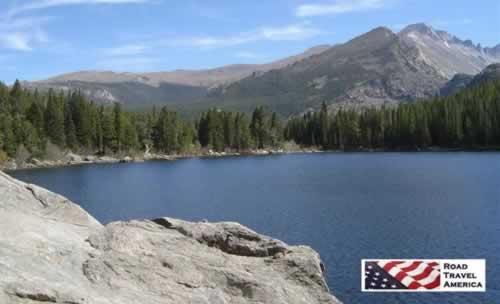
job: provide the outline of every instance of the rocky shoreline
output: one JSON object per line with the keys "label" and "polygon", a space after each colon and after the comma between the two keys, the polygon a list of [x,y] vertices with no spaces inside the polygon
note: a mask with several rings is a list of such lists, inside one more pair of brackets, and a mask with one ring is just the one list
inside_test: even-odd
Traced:
{"label": "rocky shoreline", "polygon": [[138,156],[127,156],[121,157],[107,156],[81,155],[69,152],[60,159],[56,160],[42,160],[34,158],[19,164],[12,159],[0,164],[0,170],[12,171],[17,170],[45,168],[51,168],[69,166],[91,164],[129,163],[132,162],[141,162],[153,160],[161,160],[172,161],[181,159],[196,158],[218,158],[257,155],[274,155],[298,153],[314,153],[323,152],[318,149],[308,149],[288,151],[282,150],[252,150],[240,153],[236,152],[216,152],[210,150],[204,153],[192,154],[177,154],[173,155],[150,153]]}
{"label": "rocky shoreline", "polygon": [[33,157],[29,160],[18,164],[12,159],[0,164],[0,170],[9,171],[44,168],[52,168],[79,165],[92,164],[101,164],[120,163],[141,162],[155,160],[161,160],[170,161],[193,158],[222,158],[227,157],[250,156],[282,155],[291,154],[324,153],[324,152],[337,153],[343,152],[350,153],[375,153],[386,152],[407,153],[417,152],[421,153],[434,152],[496,152],[500,151],[500,147],[489,148],[479,147],[466,149],[462,148],[452,148],[431,147],[424,149],[399,149],[395,150],[379,149],[366,149],[362,148],[346,150],[324,150],[317,148],[310,148],[287,150],[275,150],[271,149],[251,150],[243,152],[219,152],[208,150],[207,152],[190,154],[168,154],[146,153],[143,155],[134,155],[118,157],[116,156],[109,156],[81,155],[69,152],[64,155],[61,159],[55,160],[41,160]]}
{"label": "rocky shoreline", "polygon": [[335,304],[340,302],[330,293],[324,277],[324,267],[317,252],[306,246],[291,246],[280,241],[257,233],[237,223],[227,222],[220,223],[190,222],[165,217],[151,220],[136,220],[103,225],[77,205],[61,196],[34,185],[21,182],[0,171],[0,303],[19,304],[38,303],[105,304],[125,304],[140,303],[179,304],[189,303],[210,304],[243,303],[296,304]]}

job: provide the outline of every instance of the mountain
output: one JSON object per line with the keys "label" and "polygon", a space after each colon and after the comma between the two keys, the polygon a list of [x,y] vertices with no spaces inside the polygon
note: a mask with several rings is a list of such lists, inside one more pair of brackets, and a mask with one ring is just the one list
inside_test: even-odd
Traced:
{"label": "mountain", "polygon": [[323,102],[330,104],[370,105],[410,101],[435,95],[447,79],[423,59],[419,50],[409,44],[387,28],[379,27],[344,44],[333,47],[317,55],[310,57],[281,69],[267,72],[261,75],[251,76],[211,92],[211,103],[239,109],[263,104],[285,115],[316,106]]}
{"label": "mountain", "polygon": [[474,75],[478,73],[491,63],[500,62],[500,45],[492,48],[484,48],[479,44],[475,44],[470,40],[462,40],[444,31],[434,29],[430,26],[423,23],[418,23],[406,27],[398,34],[400,38],[409,44],[416,47],[420,52],[422,60],[433,67],[443,76],[450,79],[457,73],[468,74]]}
{"label": "mountain", "polygon": [[332,46],[324,45],[312,48],[300,54],[267,64],[254,65],[236,64],[208,70],[179,70],[168,72],[142,73],[116,73],[108,71],[85,71],[62,75],[43,81],[26,83],[29,87],[45,90],[51,87],[64,90],[80,90],[93,99],[101,103],[121,102],[129,108],[136,108],[154,105],[169,105],[187,112],[202,111],[215,106],[237,111],[250,111],[258,105],[264,105],[284,115],[302,112],[310,108],[316,108],[324,101],[334,108],[340,105],[359,106],[388,104],[411,101],[441,94],[449,94],[467,85],[471,78],[489,65],[500,61],[500,44],[486,49],[468,40],[462,40],[444,31],[434,29],[429,25],[418,23],[406,27],[396,34],[386,28],[380,27],[342,44]]}
{"label": "mountain", "polygon": [[477,86],[485,82],[491,81],[500,80],[500,64],[496,63],[488,66],[484,69],[478,74],[474,76],[465,74],[456,74],[440,91],[440,95],[444,96],[451,95],[459,91],[464,88]]}
{"label": "mountain", "polygon": [[476,86],[482,83],[490,81],[499,80],[500,80],[500,63],[496,63],[498,64],[492,64],[487,67],[473,78],[470,83],[470,86]]}
{"label": "mountain", "polygon": [[[60,91],[71,91],[78,90],[91,99],[99,103],[106,104],[110,104],[116,102],[120,102],[130,109],[140,109],[149,107],[155,105],[163,105],[182,104],[196,101],[206,96],[208,89],[203,87],[175,84],[162,82],[157,85],[151,85],[138,81],[128,80],[121,82],[116,79],[120,78],[112,78],[112,82],[105,82],[78,80],[53,80],[41,82],[34,82],[24,83],[23,85],[31,89],[37,89],[42,91],[46,91],[51,88]],[[88,73],[83,73],[79,75],[85,75]]]}
{"label": "mountain", "polygon": [[129,107],[142,107],[154,104],[184,104],[202,99],[211,88],[230,83],[252,75],[260,74],[273,69],[279,69],[291,64],[322,52],[331,46],[321,45],[309,49],[300,54],[266,64],[236,64],[208,70],[179,70],[168,72],[136,73],[117,73],[110,71],[84,71],[66,74],[40,81],[24,83],[26,86],[33,89],[37,88],[43,90],[51,88],[58,90],[80,90],[89,97],[101,103],[121,102]]}
{"label": "mountain", "polygon": [[474,77],[473,75],[458,73],[448,82],[440,89],[440,95],[442,96],[446,96],[451,95],[467,87],[470,83]]}

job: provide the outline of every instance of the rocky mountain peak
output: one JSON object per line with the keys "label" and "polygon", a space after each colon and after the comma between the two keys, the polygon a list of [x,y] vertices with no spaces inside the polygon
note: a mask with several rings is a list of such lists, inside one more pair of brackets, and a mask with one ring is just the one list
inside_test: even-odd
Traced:
{"label": "rocky mountain peak", "polygon": [[402,33],[417,32],[423,34],[431,34],[435,33],[434,29],[429,25],[425,23],[415,23],[417,24],[412,24],[407,26],[401,31]]}
{"label": "rocky mountain peak", "polygon": [[386,27],[378,27],[374,29],[353,39],[343,45],[355,49],[362,48],[375,50],[385,46],[393,41],[398,38],[396,34]]}
{"label": "rocky mountain peak", "polygon": [[370,31],[365,34],[360,36],[359,38],[375,37],[389,39],[393,39],[396,35],[395,33],[388,28],[386,27],[380,26]]}
{"label": "rocky mountain peak", "polygon": [[418,23],[412,24],[407,26],[399,32],[399,36],[403,36],[410,37],[414,39],[418,39],[422,37],[426,37],[438,41],[445,42],[463,42],[457,38],[453,35],[447,32],[442,30],[434,29],[431,25],[424,23]]}
{"label": "rocky mountain peak", "polygon": [[445,31],[435,29],[431,26],[424,23],[418,23],[407,26],[399,32],[398,36],[410,45],[414,46],[419,50],[421,59],[433,67],[443,76],[450,79],[457,73],[470,74],[475,74],[479,72],[488,65],[500,61],[500,52],[493,49],[483,48],[480,44],[476,44],[471,40],[462,40],[451,34]]}

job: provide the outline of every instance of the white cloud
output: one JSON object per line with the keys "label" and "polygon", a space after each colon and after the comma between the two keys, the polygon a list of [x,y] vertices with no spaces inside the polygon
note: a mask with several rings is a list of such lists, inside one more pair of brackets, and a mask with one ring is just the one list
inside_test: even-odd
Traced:
{"label": "white cloud", "polygon": [[324,15],[332,15],[360,11],[382,8],[386,4],[384,0],[337,0],[339,1],[332,2],[318,3],[304,4],[297,7],[295,14],[300,17],[306,17]]}
{"label": "white cloud", "polygon": [[144,71],[152,70],[157,60],[150,53],[152,46],[135,42],[134,44],[128,44],[96,50],[97,66],[101,69],[108,69],[116,71],[145,72]]}
{"label": "white cloud", "polygon": [[52,18],[41,16],[36,17],[25,14],[32,11],[60,6],[71,5],[98,4],[122,4],[143,3],[150,2],[150,0],[39,0],[33,1],[27,3],[14,5],[4,13],[0,13],[0,48],[22,51],[31,51],[41,44],[45,43],[49,41],[49,35],[42,27]]}
{"label": "white cloud", "polygon": [[0,20],[0,48],[21,51],[30,51],[33,49],[33,45],[45,43],[49,41],[48,34],[41,27],[51,18],[20,17],[10,20]]}
{"label": "white cloud", "polygon": [[262,58],[263,56],[259,54],[253,52],[245,51],[240,51],[242,52],[237,52],[235,55],[235,57],[245,59],[255,59]]}
{"label": "white cloud", "polygon": [[178,39],[168,42],[171,45],[176,45],[206,48],[213,48],[233,46],[260,41],[298,41],[307,39],[321,34],[321,30],[309,26],[305,24],[297,24],[281,27],[263,27],[253,31],[239,33],[234,35],[219,37],[214,37],[210,36]]}
{"label": "white cloud", "polygon": [[[467,25],[473,23],[473,19],[465,18],[463,19],[446,20],[440,19],[436,19],[429,21],[424,22],[424,23],[436,28],[439,29],[450,26],[454,26]],[[410,25],[418,22],[416,21],[412,23],[403,23],[395,24],[391,26],[392,29],[398,31]]]}
{"label": "white cloud", "polygon": [[8,33],[6,34],[0,35],[0,43],[4,48],[23,51],[29,51],[33,49],[30,46],[30,40],[28,36],[22,33]]}
{"label": "white cloud", "polygon": [[104,49],[104,55],[114,57],[125,56],[129,56],[142,54],[149,48],[145,45],[141,44],[131,44],[127,45],[124,45],[106,49]]}
{"label": "white cloud", "polygon": [[468,18],[463,18],[465,19],[456,19],[450,20],[436,19],[429,22],[431,24],[434,26],[439,27],[443,27],[455,25],[467,25],[473,23],[473,20]]}
{"label": "white cloud", "polygon": [[150,0],[40,0],[38,1],[34,1],[26,4],[14,6],[9,10],[7,12],[7,16],[11,17],[22,13],[28,11],[50,8],[51,7],[72,5],[93,4],[123,4],[144,3]]}
{"label": "white cloud", "polygon": [[115,71],[132,72],[144,72],[148,71],[153,70],[157,62],[156,58],[140,56],[123,56],[125,57],[110,58],[106,58],[97,62],[97,69],[107,69]]}

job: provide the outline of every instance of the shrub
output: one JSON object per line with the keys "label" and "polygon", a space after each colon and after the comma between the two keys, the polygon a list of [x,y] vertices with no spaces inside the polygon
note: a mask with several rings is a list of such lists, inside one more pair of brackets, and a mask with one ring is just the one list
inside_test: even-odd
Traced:
{"label": "shrub", "polygon": [[0,150],[0,163],[2,163],[8,160],[8,156],[7,153],[2,150]]}

